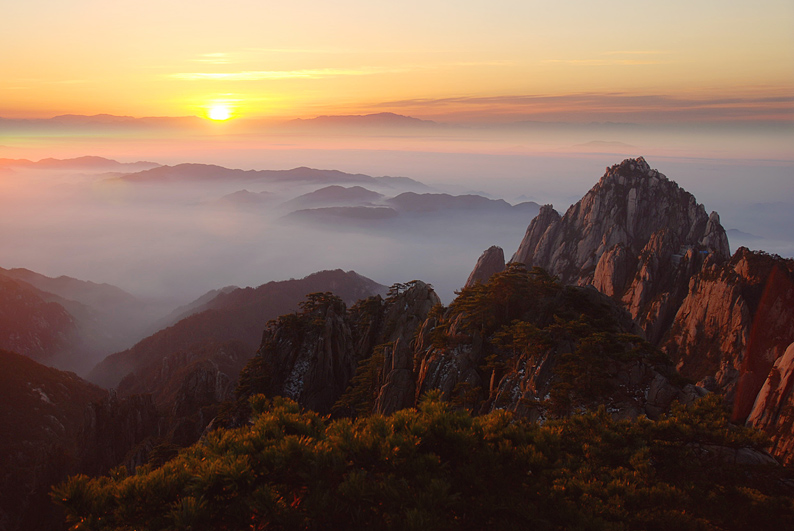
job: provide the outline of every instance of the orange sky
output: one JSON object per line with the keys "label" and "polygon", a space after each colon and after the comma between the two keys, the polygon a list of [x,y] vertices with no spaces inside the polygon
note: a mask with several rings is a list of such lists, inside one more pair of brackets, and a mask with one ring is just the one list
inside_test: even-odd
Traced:
{"label": "orange sky", "polygon": [[791,0],[723,1],[700,0],[656,2],[639,0],[575,1],[489,0],[407,0],[389,3],[367,0],[266,2],[251,0],[134,0],[103,1],[95,0],[6,2],[0,22],[0,117],[14,118],[103,113],[138,116],[207,116],[212,105],[225,104],[236,117],[292,117],[389,111],[440,120],[578,119],[598,118],[606,108],[627,119],[670,121],[694,116],[706,120],[791,120],[794,106],[794,4]]}

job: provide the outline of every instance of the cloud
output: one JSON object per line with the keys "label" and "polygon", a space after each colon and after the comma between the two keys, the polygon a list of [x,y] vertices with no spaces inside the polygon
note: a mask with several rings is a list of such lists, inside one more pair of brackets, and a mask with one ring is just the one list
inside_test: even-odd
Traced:
{"label": "cloud", "polygon": [[216,53],[210,53],[202,54],[197,58],[192,61],[198,62],[214,64],[229,64],[231,61],[228,53],[218,52]]}
{"label": "cloud", "polygon": [[[460,67],[503,66],[513,64],[509,61],[491,61],[485,62],[458,61],[418,65],[407,65],[388,67],[323,68],[319,69],[269,70],[249,70],[234,72],[200,72],[171,74],[169,77],[182,80],[195,81],[209,80],[218,81],[249,81],[295,79],[319,79],[331,77],[350,76],[362,76],[382,74],[400,74],[414,71],[429,70],[450,67]],[[214,56],[223,54],[207,54]]]}
{"label": "cloud", "polygon": [[563,60],[551,59],[542,61],[545,64],[564,64],[578,66],[624,66],[647,65],[667,64],[669,61],[648,60],[630,59],[613,59],[609,60],[605,59],[589,59]]}
{"label": "cloud", "polygon": [[574,121],[613,120],[643,122],[697,121],[754,120],[791,121],[794,117],[794,95],[783,95],[743,96],[731,95],[707,97],[681,96],[652,94],[648,95],[615,92],[611,93],[588,93],[553,95],[524,95],[414,99],[383,102],[371,107],[382,110],[389,109],[399,112],[438,117],[444,115],[463,118],[474,119],[478,117],[500,121],[500,116],[515,121],[520,119]]}
{"label": "cloud", "polygon": [[410,70],[406,68],[389,68],[365,67],[363,68],[352,68],[348,69],[338,68],[287,70],[229,72],[225,73],[179,73],[169,76],[176,79],[194,81],[203,80],[248,81],[294,79],[318,79],[330,77],[349,76],[358,76],[389,73],[402,73]]}

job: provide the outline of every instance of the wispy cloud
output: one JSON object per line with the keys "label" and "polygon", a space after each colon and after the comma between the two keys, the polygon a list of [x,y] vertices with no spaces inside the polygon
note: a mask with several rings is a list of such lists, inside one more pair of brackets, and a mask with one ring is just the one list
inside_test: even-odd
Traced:
{"label": "wispy cloud", "polygon": [[564,64],[578,66],[623,66],[646,65],[665,64],[670,61],[633,59],[569,59],[567,60],[553,59],[541,61],[545,64]]}
{"label": "wispy cloud", "polygon": [[666,64],[672,62],[658,57],[671,53],[663,50],[614,50],[601,53],[600,58],[564,59],[549,59],[542,61],[545,64],[561,64],[577,66],[626,66],[645,65]]}
{"label": "wispy cloud", "polygon": [[266,70],[217,73],[180,73],[169,76],[176,79],[193,81],[200,80],[245,81],[296,79],[315,79],[344,76],[358,76],[389,73],[402,73],[410,70],[406,68],[376,68],[351,68],[347,69],[341,68],[310,69],[292,70]]}
{"label": "wispy cloud", "polygon": [[231,61],[229,54],[221,52],[211,53],[202,54],[198,57],[192,60],[198,62],[214,64],[229,64]]}
{"label": "wispy cloud", "polygon": [[439,119],[446,115],[463,119],[510,119],[576,121],[608,120],[646,122],[697,121],[716,122],[724,120],[756,120],[791,121],[794,117],[794,95],[739,96],[735,95],[706,97],[617,93],[589,93],[554,95],[522,95],[483,97],[460,97],[429,99],[415,99],[385,102],[374,105],[374,109],[385,109]]}
{"label": "wispy cloud", "polygon": [[669,51],[661,50],[616,50],[614,51],[603,52],[602,55],[660,55],[669,54]]}
{"label": "wispy cloud", "polygon": [[365,76],[370,75],[404,73],[422,70],[429,70],[441,68],[461,68],[491,66],[504,66],[512,63],[507,61],[471,62],[463,61],[436,64],[396,66],[392,67],[323,68],[319,69],[270,70],[249,70],[234,72],[199,72],[170,74],[172,78],[191,81],[211,80],[218,81],[250,81],[296,79],[316,79],[345,76]]}

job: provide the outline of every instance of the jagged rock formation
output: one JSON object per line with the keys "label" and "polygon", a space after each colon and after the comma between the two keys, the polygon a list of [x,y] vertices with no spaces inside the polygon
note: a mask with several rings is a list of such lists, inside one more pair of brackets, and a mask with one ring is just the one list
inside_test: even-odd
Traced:
{"label": "jagged rock formation", "polygon": [[[371,380],[367,382],[367,409],[388,412],[415,404],[412,339],[432,308],[441,302],[430,286],[420,281],[394,285],[385,301],[379,295],[359,302],[348,311],[342,301],[329,293],[312,294],[302,306],[301,314],[287,314],[272,323],[266,331],[260,349],[240,377],[244,396],[260,392],[273,396],[284,396],[297,400],[302,406],[321,412],[330,412],[347,388],[362,362],[369,363],[373,372]],[[356,409],[359,404],[354,397],[344,401],[347,408]]]}
{"label": "jagged rock formation", "polygon": [[648,340],[664,349],[676,364],[679,373],[707,389],[725,394],[736,422],[744,422],[752,412],[752,423],[762,428],[775,438],[775,455],[784,460],[794,459],[794,432],[786,415],[778,412],[779,399],[770,399],[784,392],[778,386],[784,349],[794,340],[794,262],[741,248],[730,258],[726,235],[715,212],[708,216],[693,197],[640,159],[629,159],[610,168],[595,187],[561,217],[548,204],[531,223],[513,261],[543,267],[567,284],[591,285],[623,305],[643,329]]}
{"label": "jagged rock formation", "polygon": [[349,327],[345,320],[346,307],[340,299],[329,294],[317,294],[304,308],[305,320],[289,319],[286,315],[279,320],[280,326],[269,328],[265,333],[262,345],[257,355],[262,361],[258,368],[262,389],[267,395],[282,395],[293,399],[310,409],[321,412],[329,412],[331,406],[341,394],[355,371],[357,361],[353,356],[353,342]]}
{"label": "jagged rock formation", "polygon": [[665,348],[679,365],[680,372],[686,377],[698,380],[709,379],[705,383],[708,387],[728,392],[729,397],[738,392],[737,385],[745,387],[736,397],[739,416],[746,417],[755,398],[776,359],[780,357],[790,342],[794,340],[794,260],[787,260],[740,248],[726,265],[711,264],[689,281],[689,292],[680,309],[664,344]]}
{"label": "jagged rock formation", "polygon": [[785,456],[789,462],[794,454],[794,437],[790,437],[794,430],[794,342],[787,349],[784,355],[776,360],[763,386],[757,396],[751,412],[747,419],[747,424],[760,429],[764,431],[772,437],[773,443],[772,452],[780,456]]}
{"label": "jagged rock formation", "polygon": [[473,286],[477,282],[487,282],[494,274],[502,272],[505,268],[505,261],[503,249],[497,246],[492,246],[481,255],[466,282],[465,287]]}
{"label": "jagged rock formation", "polygon": [[428,316],[433,308],[440,304],[440,300],[430,286],[423,282],[414,282],[406,291],[397,294],[386,308],[384,319],[386,325],[381,337],[384,342],[383,353],[383,361],[381,372],[383,383],[378,392],[374,407],[375,411],[382,414],[389,414],[400,409],[414,406],[416,402],[416,381],[414,355],[417,345],[413,338],[422,335],[422,329],[426,330]]}
{"label": "jagged rock formation", "polygon": [[566,288],[538,271],[528,272],[515,263],[486,281],[464,289],[448,309],[444,309],[430,286],[418,281],[393,288],[386,300],[374,298],[359,303],[346,313],[341,301],[316,293],[304,306],[304,313],[283,316],[269,327],[257,357],[248,364],[241,377],[242,399],[256,392],[293,398],[306,408],[340,414],[390,413],[416,404],[423,394],[436,389],[455,405],[482,413],[504,408],[530,418],[567,414],[605,402],[615,416],[634,417],[641,414],[655,417],[667,410],[673,400],[689,402],[702,393],[695,386],[675,383],[674,369],[664,356],[633,333],[641,332],[625,310],[593,288]]}
{"label": "jagged rock formation", "polygon": [[599,182],[561,217],[547,204],[530,225],[512,261],[543,268],[566,284],[591,285],[623,303],[644,329],[649,340],[656,342],[670,323],[686,293],[686,289],[676,289],[695,272],[699,270],[706,255],[717,261],[726,260],[730,255],[727,237],[715,211],[710,216],[693,196],[649,166],[644,158],[626,160],[608,169]]}

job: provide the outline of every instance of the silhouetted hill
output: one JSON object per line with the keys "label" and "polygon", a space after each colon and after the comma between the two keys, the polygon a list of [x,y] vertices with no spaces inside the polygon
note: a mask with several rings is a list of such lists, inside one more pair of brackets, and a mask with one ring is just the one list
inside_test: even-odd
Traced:
{"label": "silhouetted hill", "polygon": [[35,162],[25,159],[0,159],[0,167],[14,167],[36,169],[61,170],[80,170],[103,171],[137,171],[149,169],[160,166],[155,162],[141,161],[130,163],[124,163],[113,160],[95,156],[83,156],[70,159],[62,159],[46,158]]}
{"label": "silhouetted hill", "polygon": [[26,283],[0,274],[0,348],[12,350],[43,363],[51,363],[55,360],[71,356],[78,341],[78,334],[76,320],[61,304],[51,301],[47,294]]}
{"label": "silhouetted hill", "polygon": [[324,170],[300,167],[289,170],[253,170],[231,169],[215,165],[186,163],[173,166],[164,166],[125,175],[120,178],[129,182],[148,182],[152,183],[169,182],[194,182],[220,180],[233,181],[291,182],[320,183],[371,183],[376,182],[373,177],[361,174],[351,174],[335,170]]}
{"label": "silhouetted hill", "polygon": [[59,516],[49,501],[49,488],[77,471],[79,442],[78,436],[84,424],[86,409],[91,402],[101,400],[107,392],[84,381],[73,373],[60,371],[40,364],[22,355],[0,349],[0,456],[0,529],[9,530],[59,529]]}
{"label": "silhouetted hill", "polygon": [[228,205],[238,207],[258,207],[271,202],[274,200],[273,194],[267,191],[257,192],[251,192],[244,189],[225,195],[216,201],[217,204]]}
{"label": "silhouetted hill", "polygon": [[[0,268],[0,346],[22,353],[43,363],[83,373],[91,369],[98,360],[110,353],[126,347],[141,339],[162,310],[160,306],[143,301],[115,286],[80,280],[65,276],[53,278],[22,268],[10,269]],[[9,330],[8,334],[3,334],[1,330]]]}
{"label": "silhouetted hill", "polygon": [[320,116],[310,119],[297,119],[287,123],[290,125],[299,126],[343,127],[382,128],[396,128],[437,127],[439,124],[433,121],[419,119],[408,116],[387,112],[363,115],[328,115]]}
{"label": "silhouetted hill", "polygon": [[456,196],[448,194],[406,192],[394,197],[381,201],[381,205],[365,206],[344,206],[302,209],[289,214],[284,218],[299,222],[306,222],[331,229],[335,227],[352,227],[358,230],[386,230],[403,234],[414,234],[417,230],[421,234],[451,233],[458,231],[478,231],[488,226],[521,224],[537,214],[539,207],[536,203],[528,202],[513,206],[501,199],[495,200],[476,195],[462,195]]}
{"label": "silhouetted hill", "polygon": [[355,273],[335,270],[316,273],[299,280],[271,282],[255,288],[236,289],[227,293],[222,293],[202,306],[203,310],[141,341],[130,349],[109,356],[95,367],[88,376],[90,380],[107,387],[116,387],[123,377],[131,373],[137,373],[151,364],[158,364],[167,356],[208,340],[219,342],[235,340],[240,341],[254,353],[260,342],[262,332],[268,321],[282,314],[294,311],[307,293],[330,291],[336,293],[345,300],[351,301],[384,291],[385,287]]}
{"label": "silhouetted hill", "polygon": [[365,203],[370,203],[381,199],[383,195],[369,190],[360,186],[345,187],[337,185],[332,185],[297,197],[283,204],[282,207],[293,210],[315,207],[350,206]]}

